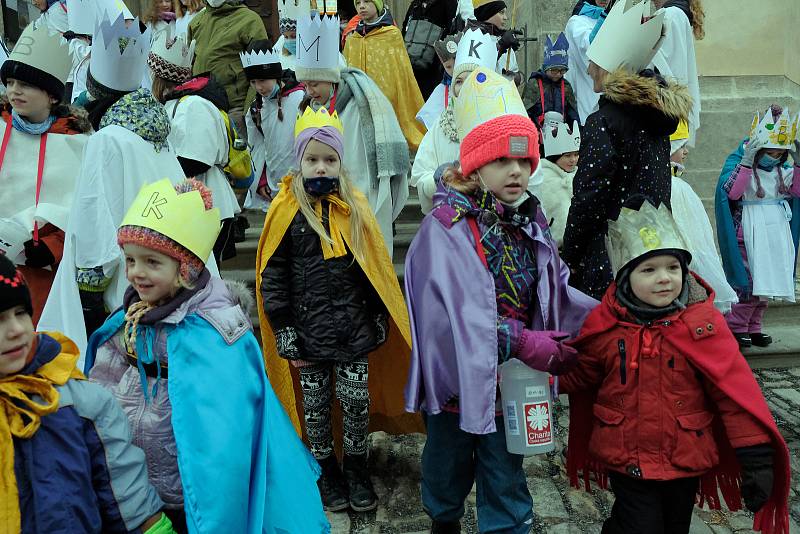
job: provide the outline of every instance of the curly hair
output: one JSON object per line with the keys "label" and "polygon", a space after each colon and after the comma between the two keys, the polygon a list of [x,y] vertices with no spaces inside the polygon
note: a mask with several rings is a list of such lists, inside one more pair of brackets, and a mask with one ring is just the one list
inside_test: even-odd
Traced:
{"label": "curly hair", "polygon": [[[159,15],[159,11],[157,6],[158,0],[150,0],[149,6],[141,18],[141,22],[149,26],[154,24],[160,20]],[[177,14],[177,9],[181,8],[180,0],[172,0],[172,11]]]}
{"label": "curly hair", "polygon": [[692,21],[693,33],[695,40],[701,40],[705,37],[704,23],[705,15],[701,0],[690,0],[689,5],[690,11],[692,15]]}
{"label": "curly hair", "polygon": [[205,3],[204,0],[187,0],[187,4],[185,7],[180,0],[175,0],[175,12],[178,18],[182,17],[187,14],[193,14],[197,13],[205,7]]}

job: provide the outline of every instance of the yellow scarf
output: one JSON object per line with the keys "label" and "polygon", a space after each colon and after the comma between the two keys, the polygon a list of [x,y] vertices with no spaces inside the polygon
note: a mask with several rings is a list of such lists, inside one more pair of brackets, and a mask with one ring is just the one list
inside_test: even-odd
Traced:
{"label": "yellow scarf", "polygon": [[14,457],[13,438],[30,439],[41,426],[41,417],[56,412],[59,404],[59,394],[55,387],[65,384],[70,378],[85,379],[84,375],[75,367],[80,353],[72,341],[59,333],[46,334],[60,343],[62,348],[60,354],[31,374],[24,375],[16,374],[0,378],[0,533],[18,533],[21,529],[18,489],[14,469]]}
{"label": "yellow scarf", "polygon": [[326,195],[316,201],[314,207],[315,212],[319,221],[322,222],[322,199],[329,201],[329,215],[328,219],[330,236],[333,241],[332,245],[326,240],[321,238],[321,245],[324,259],[326,260],[346,255],[347,251],[341,227],[342,223],[346,224],[349,231],[349,218],[351,211],[346,202],[337,195]]}

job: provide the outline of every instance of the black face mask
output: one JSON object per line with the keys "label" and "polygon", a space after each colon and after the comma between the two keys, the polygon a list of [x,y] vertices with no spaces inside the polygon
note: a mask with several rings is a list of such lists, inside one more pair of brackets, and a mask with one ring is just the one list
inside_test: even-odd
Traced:
{"label": "black face mask", "polygon": [[323,177],[313,177],[304,179],[304,187],[307,193],[314,196],[322,196],[328,194],[339,192],[339,178],[337,177],[321,176]]}

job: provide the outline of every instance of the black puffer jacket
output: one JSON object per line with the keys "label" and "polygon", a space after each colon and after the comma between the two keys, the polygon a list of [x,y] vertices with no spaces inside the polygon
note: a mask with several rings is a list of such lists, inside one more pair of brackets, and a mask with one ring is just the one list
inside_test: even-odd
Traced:
{"label": "black puffer jacket", "polygon": [[565,232],[562,258],[574,272],[570,284],[599,300],[613,280],[605,245],[607,221],[616,219],[624,202],[633,195],[641,194],[655,202],[669,204],[671,191],[670,150],[669,136],[674,132],[680,119],[686,119],[693,103],[686,87],[659,82],[656,78],[619,70],[608,75],[604,87],[604,93],[599,102],[599,110],[589,116],[583,129],[578,168],[573,183],[573,195]]}
{"label": "black puffer jacket", "polygon": [[[276,251],[262,273],[262,294],[265,312],[273,331],[290,326],[296,328],[299,340],[297,344],[302,359],[312,361],[349,361],[374,351],[383,341],[375,319],[380,315],[386,316],[386,309],[370,282],[350,252],[342,257],[324,260],[319,237],[309,225],[304,215],[298,211]],[[328,228],[328,204],[323,200],[323,224]]]}

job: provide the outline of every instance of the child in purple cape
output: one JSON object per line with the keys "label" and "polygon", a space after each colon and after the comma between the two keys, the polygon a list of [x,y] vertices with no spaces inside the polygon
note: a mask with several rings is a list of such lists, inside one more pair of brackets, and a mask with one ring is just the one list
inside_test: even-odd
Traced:
{"label": "child in purple cape", "polygon": [[422,502],[433,523],[432,533],[458,533],[465,499],[476,481],[479,531],[484,532],[528,533],[532,523],[532,503],[522,465],[522,456],[507,452],[502,418],[496,408],[498,397],[498,365],[514,357],[535,369],[558,374],[570,368],[578,354],[560,341],[575,333],[596,301],[568,286],[568,269],[559,257],[536,198],[527,192],[527,183],[539,160],[537,128],[527,116],[516,88],[496,74],[478,68],[464,83],[463,93],[481,98],[490,94],[499,101],[493,103],[504,113],[467,131],[460,147],[461,167],[445,170],[436,206],[425,219],[408,252],[405,270],[406,297],[410,313],[413,348],[410,374],[406,389],[406,410],[422,411],[428,433],[422,459]]}

